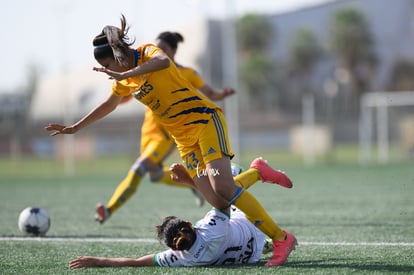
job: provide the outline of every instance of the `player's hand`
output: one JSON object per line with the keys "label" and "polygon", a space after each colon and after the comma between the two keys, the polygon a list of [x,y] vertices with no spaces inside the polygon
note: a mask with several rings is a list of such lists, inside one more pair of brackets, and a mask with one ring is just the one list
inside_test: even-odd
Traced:
{"label": "player's hand", "polygon": [[93,69],[94,71],[106,73],[109,77],[109,79],[114,79],[118,81],[125,79],[122,72],[116,72],[108,69],[104,67],[93,67]]}
{"label": "player's hand", "polygon": [[72,134],[76,132],[77,130],[75,126],[67,126],[56,124],[50,124],[43,128],[47,131],[53,131],[49,134],[52,136],[55,136],[59,134]]}
{"label": "player's hand", "polygon": [[223,98],[231,95],[235,94],[235,90],[232,88],[227,87],[225,88],[224,88],[222,92]]}
{"label": "player's hand", "polygon": [[98,266],[98,260],[96,257],[82,256],[78,256],[77,258],[69,262],[69,267],[70,269],[85,268],[90,267],[94,267]]}
{"label": "player's hand", "polygon": [[170,166],[169,170],[172,172],[170,176],[172,180],[173,180],[180,183],[187,184],[191,186],[196,189],[196,187],[193,180],[191,178],[185,167],[182,164],[174,163]]}

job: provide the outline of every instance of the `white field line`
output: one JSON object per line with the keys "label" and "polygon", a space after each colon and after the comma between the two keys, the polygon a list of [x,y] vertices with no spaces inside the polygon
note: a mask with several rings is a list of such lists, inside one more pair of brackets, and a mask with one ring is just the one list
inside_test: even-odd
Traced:
{"label": "white field line", "polygon": [[[53,242],[101,242],[124,243],[158,243],[159,241],[155,239],[145,238],[85,238],[81,237],[77,238],[73,237],[0,237],[0,241],[30,241]],[[414,247],[414,243],[410,242],[314,242],[316,241],[308,242],[304,241],[298,243],[298,245],[313,246],[374,246],[378,247],[391,246],[401,246]]]}
{"label": "white field line", "polygon": [[160,241],[155,239],[137,238],[87,238],[81,237],[77,238],[73,237],[0,237],[0,241],[34,241],[57,242],[102,242],[125,243],[155,243]]}
{"label": "white field line", "polygon": [[298,245],[319,246],[374,246],[378,247],[387,246],[414,246],[414,243],[402,242],[398,242],[394,243],[390,242],[298,242]]}

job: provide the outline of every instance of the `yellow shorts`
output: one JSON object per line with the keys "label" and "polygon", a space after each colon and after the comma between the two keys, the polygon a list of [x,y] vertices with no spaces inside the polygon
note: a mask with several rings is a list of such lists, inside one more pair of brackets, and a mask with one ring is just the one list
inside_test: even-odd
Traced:
{"label": "yellow shorts", "polygon": [[141,139],[141,157],[146,157],[150,159],[154,163],[161,163],[169,156],[176,146],[174,140],[162,127],[158,125],[160,127],[153,128],[151,132],[142,132]]}
{"label": "yellow shorts", "polygon": [[231,151],[231,147],[229,142],[226,124],[224,117],[221,111],[218,111],[213,114],[212,117],[206,126],[201,132],[197,143],[191,146],[178,146],[183,163],[192,178],[194,178],[197,174],[199,172],[206,168],[206,164],[214,160],[222,158],[224,154],[232,159],[234,155]]}

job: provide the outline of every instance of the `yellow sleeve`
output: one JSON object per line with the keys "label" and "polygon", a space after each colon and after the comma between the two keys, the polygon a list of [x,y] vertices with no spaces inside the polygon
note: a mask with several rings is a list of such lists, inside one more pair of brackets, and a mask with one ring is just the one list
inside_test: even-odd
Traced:
{"label": "yellow sleeve", "polygon": [[[114,82],[112,86],[112,94],[116,96],[127,96],[131,94],[131,92],[136,91],[143,85],[145,81],[145,77],[139,76],[135,76],[137,77],[133,77],[119,81]],[[142,45],[136,49],[138,52],[139,57],[138,60],[138,66],[146,62],[150,59],[161,50],[155,46],[151,44]]]}
{"label": "yellow sleeve", "polygon": [[[113,83],[112,88],[112,94],[116,96],[129,96],[131,93],[131,91],[135,90],[132,86],[127,84],[129,83],[125,80],[121,80],[123,81],[117,81]],[[133,86],[135,86],[134,84]]]}
{"label": "yellow sleeve", "polygon": [[194,87],[198,89],[204,86],[205,84],[205,82],[197,72],[197,71],[191,68],[182,66],[177,66],[178,69],[182,76],[189,81],[192,85]]}

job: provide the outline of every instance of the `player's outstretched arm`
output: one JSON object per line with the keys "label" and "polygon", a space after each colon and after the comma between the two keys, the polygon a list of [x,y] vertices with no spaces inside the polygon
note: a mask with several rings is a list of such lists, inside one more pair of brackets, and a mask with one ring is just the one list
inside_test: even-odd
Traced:
{"label": "player's outstretched arm", "polygon": [[93,71],[101,72],[105,73],[112,78],[118,81],[120,81],[127,78],[145,74],[161,70],[169,67],[170,63],[169,58],[163,53],[159,53],[161,54],[154,55],[152,58],[141,65],[133,68],[129,70],[121,72],[113,71],[107,68],[103,67],[93,67]]}
{"label": "player's outstretched arm", "polygon": [[50,136],[54,136],[60,134],[72,134],[102,118],[113,111],[115,109],[122,99],[122,97],[118,97],[113,95],[110,95],[107,100],[106,100],[94,109],[75,124],[69,126],[51,123],[44,128],[47,131],[51,132]]}
{"label": "player's outstretched arm", "polygon": [[214,89],[210,86],[207,84],[205,84],[205,85],[199,88],[198,89],[211,100],[216,101],[221,100],[228,96],[235,94],[235,90],[231,88],[227,87],[222,89],[223,90],[218,91]]}
{"label": "player's outstretched arm", "polygon": [[154,254],[150,254],[136,259],[132,258],[109,258],[103,257],[83,256],[79,256],[75,259],[69,262],[69,268],[73,269],[82,268],[105,267],[130,267],[151,266],[155,266],[154,259]]}

